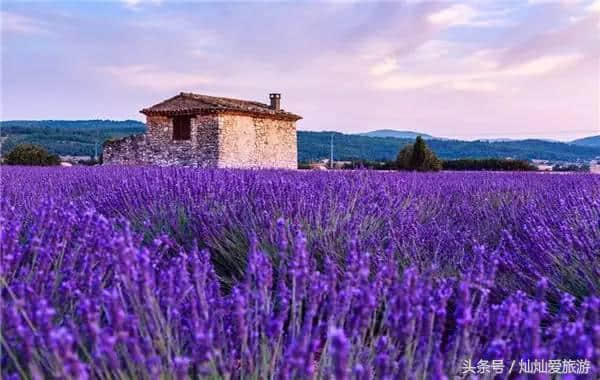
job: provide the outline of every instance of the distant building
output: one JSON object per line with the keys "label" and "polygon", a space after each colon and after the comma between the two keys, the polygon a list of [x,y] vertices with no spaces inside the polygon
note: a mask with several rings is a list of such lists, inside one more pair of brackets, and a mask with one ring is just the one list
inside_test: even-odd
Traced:
{"label": "distant building", "polygon": [[270,94],[270,104],[243,100],[186,93],[183,93],[140,111],[146,116],[147,133],[106,142],[103,151],[103,163],[108,164],[134,164],[181,165],[203,167],[234,168],[274,168],[297,169],[297,142],[295,122],[302,117],[280,109],[280,94]]}

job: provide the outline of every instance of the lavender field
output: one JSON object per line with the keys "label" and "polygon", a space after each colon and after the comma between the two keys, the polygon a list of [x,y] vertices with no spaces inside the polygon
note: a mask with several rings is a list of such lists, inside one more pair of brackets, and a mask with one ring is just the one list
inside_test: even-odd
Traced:
{"label": "lavender field", "polygon": [[383,379],[526,378],[525,364],[537,360],[554,364],[555,372],[536,376],[596,379],[600,376],[600,177],[586,174],[560,175],[500,173],[437,173],[242,171],[120,167],[70,168],[1,167],[1,272],[2,300],[1,357],[3,378],[192,379]]}

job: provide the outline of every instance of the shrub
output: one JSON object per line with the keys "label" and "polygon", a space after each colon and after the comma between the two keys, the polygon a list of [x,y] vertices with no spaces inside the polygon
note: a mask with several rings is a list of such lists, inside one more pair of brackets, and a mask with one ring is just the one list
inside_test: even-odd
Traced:
{"label": "shrub", "polygon": [[16,146],[11,152],[6,155],[4,162],[9,165],[18,165],[41,166],[47,166],[58,165],[60,164],[60,160],[59,156],[50,153],[42,147],[30,144],[22,144]]}
{"label": "shrub", "polygon": [[414,144],[412,145],[406,145],[398,154],[396,161],[396,165],[399,170],[435,171],[438,171],[442,169],[442,164],[433,151],[428,148],[421,136],[418,136]]}

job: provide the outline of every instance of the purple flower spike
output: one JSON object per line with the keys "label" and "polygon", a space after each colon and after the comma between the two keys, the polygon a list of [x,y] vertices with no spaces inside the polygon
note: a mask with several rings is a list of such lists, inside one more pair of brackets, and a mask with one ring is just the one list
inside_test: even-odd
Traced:
{"label": "purple flower spike", "polygon": [[349,378],[349,368],[350,344],[342,329],[336,328],[332,328],[329,334],[333,371],[334,378],[338,380],[344,380]]}

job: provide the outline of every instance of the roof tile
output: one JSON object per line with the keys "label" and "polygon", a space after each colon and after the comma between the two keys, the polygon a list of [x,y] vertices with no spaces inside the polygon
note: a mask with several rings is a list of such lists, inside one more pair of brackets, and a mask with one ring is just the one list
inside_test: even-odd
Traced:
{"label": "roof tile", "polygon": [[142,109],[140,112],[147,115],[164,115],[230,112],[292,120],[300,120],[302,117],[283,110],[275,110],[268,105],[263,103],[230,98],[218,97],[181,92],[180,94],[147,108]]}

